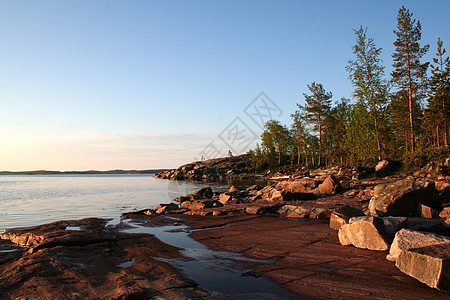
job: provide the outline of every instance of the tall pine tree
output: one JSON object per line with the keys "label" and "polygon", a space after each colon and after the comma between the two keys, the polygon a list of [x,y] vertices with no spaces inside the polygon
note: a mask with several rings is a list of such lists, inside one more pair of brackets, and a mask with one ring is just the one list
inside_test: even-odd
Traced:
{"label": "tall pine tree", "polygon": [[[426,72],[428,67],[428,63],[421,63],[420,60],[424,54],[428,51],[429,45],[420,46],[421,34],[421,23],[412,18],[413,14],[403,6],[399,10],[397,18],[397,31],[393,30],[397,37],[395,44],[396,50],[392,55],[394,62],[394,71],[391,73],[393,80],[397,86],[399,91],[398,99],[402,99],[406,94],[409,114],[409,137],[406,135],[406,142],[409,138],[410,142],[409,145],[411,152],[415,152],[415,134],[416,126],[415,121],[420,111],[420,103],[426,92]],[[405,150],[408,151],[408,145]]]}
{"label": "tall pine tree", "polygon": [[322,84],[318,84],[313,81],[311,85],[307,85],[312,95],[303,94],[306,102],[305,106],[297,105],[300,109],[304,111],[305,120],[313,125],[314,130],[318,131],[319,137],[318,141],[319,143],[318,164],[321,165],[322,161],[322,135],[323,129],[325,125],[324,120],[328,115],[331,107],[331,103],[332,93],[325,90]]}

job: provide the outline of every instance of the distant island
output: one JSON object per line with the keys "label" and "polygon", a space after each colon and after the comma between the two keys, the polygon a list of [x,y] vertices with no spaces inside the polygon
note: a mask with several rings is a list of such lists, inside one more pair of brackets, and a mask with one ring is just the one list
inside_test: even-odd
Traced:
{"label": "distant island", "polygon": [[96,170],[78,171],[52,171],[46,170],[24,171],[0,171],[0,175],[70,175],[74,174],[85,175],[98,175],[121,174],[151,174],[163,172],[172,170],[170,169],[150,169],[148,170],[114,170],[100,171]]}

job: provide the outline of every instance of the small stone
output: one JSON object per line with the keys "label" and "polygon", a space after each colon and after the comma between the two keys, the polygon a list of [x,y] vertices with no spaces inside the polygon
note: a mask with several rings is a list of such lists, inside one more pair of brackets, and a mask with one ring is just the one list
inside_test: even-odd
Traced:
{"label": "small stone", "polygon": [[238,189],[233,185],[234,186],[231,186],[228,192],[231,193],[238,193],[241,191]]}
{"label": "small stone", "polygon": [[439,217],[439,212],[436,210],[428,206],[423,204],[419,204],[419,210],[421,217],[430,219]]}
{"label": "small stone", "polygon": [[439,217],[443,219],[446,219],[450,218],[450,207],[446,207],[439,213]]}
{"label": "small stone", "polygon": [[233,198],[232,197],[232,196],[227,193],[223,193],[219,195],[219,202],[224,205]]}

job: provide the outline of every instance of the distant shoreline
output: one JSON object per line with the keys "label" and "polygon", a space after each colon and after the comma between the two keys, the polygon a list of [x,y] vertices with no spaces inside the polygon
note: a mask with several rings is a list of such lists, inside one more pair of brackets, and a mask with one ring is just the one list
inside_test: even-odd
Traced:
{"label": "distant shoreline", "polygon": [[24,171],[0,171],[0,175],[101,175],[124,174],[152,174],[171,170],[173,169],[150,169],[148,170],[116,170],[100,171],[96,170],[80,171],[50,171],[46,170]]}

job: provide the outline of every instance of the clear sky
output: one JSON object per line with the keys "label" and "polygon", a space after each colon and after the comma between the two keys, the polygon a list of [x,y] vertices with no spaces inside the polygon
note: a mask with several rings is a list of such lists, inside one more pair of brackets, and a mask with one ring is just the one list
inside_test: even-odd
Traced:
{"label": "clear sky", "polygon": [[172,168],[205,157],[225,155],[230,148],[235,155],[253,146],[261,132],[260,122],[269,115],[288,125],[297,103],[303,103],[303,93],[308,92],[306,85],[316,80],[334,94],[333,100],[351,97],[352,89],[345,67],[352,54],[351,48],[355,41],[352,28],[368,27],[368,33],[382,49],[387,74],[391,71],[394,34],[398,9],[404,4],[422,24],[422,44],[430,43],[431,48],[424,60],[430,61],[436,51],[436,40],[439,35],[450,52],[450,1],[361,1],[313,1],[215,0],[107,1],[103,0],[69,1],[0,1],[0,170],[31,170],[40,169],[59,170]]}

